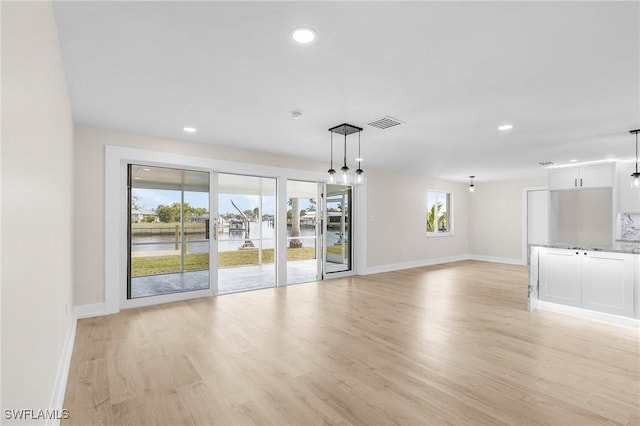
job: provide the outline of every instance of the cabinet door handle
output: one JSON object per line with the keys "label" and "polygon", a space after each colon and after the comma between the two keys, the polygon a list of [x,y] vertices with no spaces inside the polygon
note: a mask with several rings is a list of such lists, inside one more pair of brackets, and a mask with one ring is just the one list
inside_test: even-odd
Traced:
{"label": "cabinet door handle", "polygon": [[587,254],[587,252],[584,252],[585,257]]}
{"label": "cabinet door handle", "polygon": [[579,255],[579,252],[574,253],[577,255]]}
{"label": "cabinet door handle", "polygon": [[577,187],[577,178],[575,178],[574,181],[574,186]]}
{"label": "cabinet door handle", "polygon": [[580,185],[582,188],[583,184],[583,180],[584,179],[580,178]]}

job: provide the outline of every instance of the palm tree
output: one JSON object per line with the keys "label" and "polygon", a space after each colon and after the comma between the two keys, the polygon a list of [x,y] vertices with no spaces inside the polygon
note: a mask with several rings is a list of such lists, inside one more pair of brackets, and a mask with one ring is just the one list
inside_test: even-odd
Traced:
{"label": "palm tree", "polygon": [[447,225],[447,212],[440,212],[441,206],[442,208],[442,203],[438,202],[433,204],[431,208],[427,213],[427,232],[436,232],[436,222],[439,231],[446,231]]}
{"label": "palm tree", "polygon": [[291,222],[292,226],[291,231],[291,236],[292,238],[289,243],[289,248],[298,248],[302,247],[302,241],[297,237],[300,237],[300,217],[299,198],[291,198],[288,203],[291,207],[292,216],[291,217]]}

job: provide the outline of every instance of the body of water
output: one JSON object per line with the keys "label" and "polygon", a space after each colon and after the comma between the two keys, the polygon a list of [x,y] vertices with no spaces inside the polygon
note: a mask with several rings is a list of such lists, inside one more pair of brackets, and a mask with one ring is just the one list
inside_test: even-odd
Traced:
{"label": "body of water", "polygon": [[[175,239],[174,235],[168,234],[163,235],[132,236],[132,252],[160,251],[175,250]],[[228,228],[224,228],[224,232],[218,235],[218,251],[229,251],[236,250],[244,244],[244,231],[229,233]],[[201,253],[209,251],[209,241],[205,240],[205,233],[199,234],[188,234],[187,236],[187,252],[192,253]],[[275,229],[266,222],[262,222],[262,249],[274,248],[275,242]],[[315,247],[315,228],[307,227],[303,227],[300,231],[300,239],[305,247]],[[261,228],[257,222],[252,222],[250,226],[250,238],[255,246],[258,248]],[[338,232],[334,230],[329,230],[327,234],[327,241],[328,247],[338,242],[340,237]],[[291,229],[287,228],[287,236],[291,238]],[[195,240],[193,243],[188,241]]]}

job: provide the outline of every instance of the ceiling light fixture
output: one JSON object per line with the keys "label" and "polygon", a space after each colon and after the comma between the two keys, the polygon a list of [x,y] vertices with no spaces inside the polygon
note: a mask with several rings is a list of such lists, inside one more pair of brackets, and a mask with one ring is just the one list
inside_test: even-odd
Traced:
{"label": "ceiling light fixture", "polygon": [[[344,136],[343,166],[341,168],[340,183],[344,185],[358,185],[363,183],[364,179],[364,172],[361,167],[360,161],[362,161],[360,153],[360,133],[363,129],[359,127],[345,123],[329,129],[331,136],[331,163],[330,168],[328,171],[328,183],[331,184],[336,183],[336,172],[333,168],[333,134],[336,133]],[[352,175],[346,161],[347,153],[347,136],[354,133],[358,133],[358,160],[358,167],[354,174]]]}
{"label": "ceiling light fixture", "polygon": [[192,127],[184,127],[183,130],[188,133],[194,133],[198,130],[196,128]]}
{"label": "ceiling light fixture", "polygon": [[513,125],[509,124],[503,124],[505,125],[500,125],[498,128],[498,130],[503,131],[511,130],[513,127]]}
{"label": "ceiling light fixture", "polygon": [[635,172],[631,174],[632,179],[631,186],[634,188],[640,189],[640,173],[638,170],[638,133],[640,132],[640,128],[635,130],[631,130],[630,133],[634,133],[635,135],[635,147],[636,153],[635,160]]}
{"label": "ceiling light fixture", "polygon": [[469,176],[470,179],[469,192],[474,192],[475,190],[475,186],[473,182],[473,178],[474,180],[475,176]]}
{"label": "ceiling light fixture", "polygon": [[297,42],[301,44],[307,44],[311,42],[316,38],[316,34],[313,30],[306,28],[298,28],[293,31],[291,35],[293,39]]}

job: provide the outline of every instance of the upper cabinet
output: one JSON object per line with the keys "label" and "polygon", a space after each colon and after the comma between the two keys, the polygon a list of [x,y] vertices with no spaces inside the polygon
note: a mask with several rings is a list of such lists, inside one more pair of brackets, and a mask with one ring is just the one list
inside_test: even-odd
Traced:
{"label": "upper cabinet", "polygon": [[572,167],[553,169],[549,170],[549,190],[575,189],[590,188],[612,188],[614,181],[614,163],[601,164],[588,166]]}

